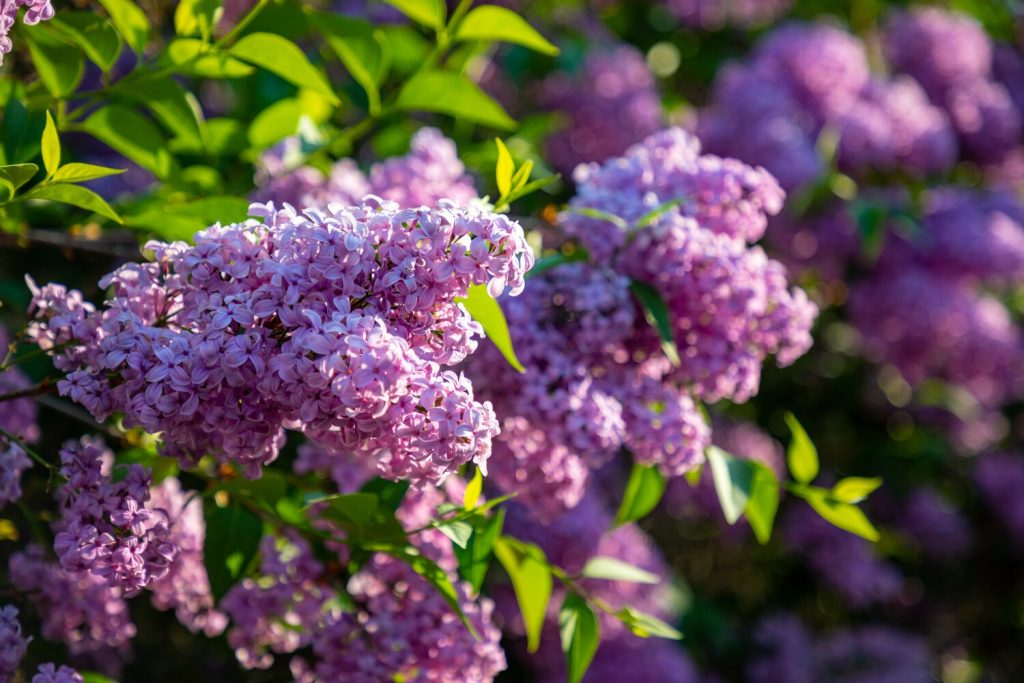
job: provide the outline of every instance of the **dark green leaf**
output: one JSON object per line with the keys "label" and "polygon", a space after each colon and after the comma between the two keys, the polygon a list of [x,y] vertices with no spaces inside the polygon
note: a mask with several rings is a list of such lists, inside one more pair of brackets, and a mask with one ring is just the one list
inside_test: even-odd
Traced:
{"label": "dark green leaf", "polygon": [[312,24],[321,34],[354,79],[366,92],[370,113],[376,115],[380,110],[379,85],[386,69],[387,63],[382,41],[374,26],[367,21],[329,12],[314,12]]}
{"label": "dark green leaf", "polygon": [[509,130],[516,128],[516,124],[498,103],[464,75],[454,72],[433,70],[421,72],[406,82],[399,94],[396,103],[397,108],[404,110],[437,112],[449,115],[462,120],[472,121],[500,129]]}
{"label": "dark green leaf", "polygon": [[306,88],[318,92],[334,104],[339,104],[339,100],[323,74],[312,65],[297,45],[279,35],[267,33],[252,33],[244,37],[230,49],[230,54],[237,58],[268,70],[285,80],[301,88]]}
{"label": "dark green leaf", "polygon": [[176,66],[181,73],[198,77],[218,79],[241,78],[251,75],[255,71],[253,67],[221,50],[214,49],[197,39],[183,38],[170,43],[161,58],[170,64]]}
{"label": "dark green leaf", "polygon": [[91,12],[59,12],[47,25],[67,42],[82,49],[89,59],[105,72],[109,72],[117,60],[123,45],[121,37],[114,26],[98,15]]}
{"label": "dark green leaf", "polygon": [[784,417],[792,435],[787,451],[787,461],[789,470],[796,481],[806,484],[812,481],[817,475],[819,471],[819,463],[818,456],[815,446],[802,426],[793,414],[787,412]]}
{"label": "dark green leaf", "polygon": [[715,446],[709,446],[706,451],[707,460],[713,476],[716,493],[726,520],[730,524],[734,524],[742,515],[747,506],[753,483],[753,469],[749,461],[735,457]]}
{"label": "dark green leaf", "polygon": [[559,50],[530,25],[521,15],[506,8],[495,5],[483,5],[472,9],[459,25],[455,36],[456,40],[471,41],[501,41],[522,45],[535,51],[550,55],[559,55]]}
{"label": "dark green leaf", "polygon": [[55,183],[42,186],[38,186],[25,195],[25,199],[41,199],[63,203],[79,207],[111,219],[119,223],[124,223],[121,218],[106,202],[100,195],[82,186],[64,183]]}
{"label": "dark green leaf", "polygon": [[44,25],[23,26],[34,67],[41,82],[54,97],[63,98],[73,93],[80,83],[84,73],[85,60],[80,50],[69,46],[52,35]]}
{"label": "dark green leaf", "polygon": [[656,467],[634,463],[614,524],[617,526],[641,519],[652,511],[659,503],[666,487],[666,481]]}
{"label": "dark green leaf", "polygon": [[510,365],[519,372],[524,373],[525,369],[515,354],[507,322],[499,304],[489,293],[486,285],[472,285],[465,296],[456,299],[483,328],[484,332],[488,338],[498,349]]}
{"label": "dark green leaf", "polygon": [[81,126],[83,130],[106,144],[144,168],[151,171],[160,178],[166,178],[172,173],[173,160],[167,151],[164,137],[153,123],[136,112],[120,105],[109,105],[93,113]]}
{"label": "dark green leaf", "polygon": [[679,367],[680,361],[668,309],[660,294],[648,284],[637,281],[631,281],[630,288],[643,308],[647,320],[657,331],[661,340],[663,350],[674,366]]}
{"label": "dark green leaf", "polygon": [[377,510],[378,498],[375,494],[359,492],[360,493],[340,494],[314,498],[307,501],[306,509],[315,506],[322,509],[320,515],[338,522],[350,530],[357,531],[365,528],[370,525]]}
{"label": "dark green leaf", "polygon": [[205,123],[200,106],[194,95],[186,90],[175,80],[169,77],[154,79],[148,79],[132,86],[128,92],[133,99],[153,113],[157,120],[173,133],[183,138],[189,143],[201,148],[204,135]]}
{"label": "dark green leaf", "polygon": [[458,560],[460,576],[471,584],[475,593],[479,592],[486,576],[495,543],[501,533],[503,525],[505,513],[504,509],[499,509],[492,517],[477,516],[474,520],[474,529],[465,548],[454,548],[455,555]]}
{"label": "dark green leaf", "polygon": [[646,584],[658,584],[661,580],[657,575],[616,558],[605,556],[596,556],[587,561],[581,573],[582,577],[607,580]]}
{"label": "dark green leaf", "polygon": [[258,504],[271,511],[276,510],[276,503],[285,496],[287,488],[286,481],[280,473],[265,469],[261,476],[257,479],[238,478],[222,482],[218,488],[243,499],[250,503]]}
{"label": "dark green leaf", "polygon": [[527,278],[535,277],[547,271],[567,263],[580,262],[586,262],[589,258],[589,254],[583,249],[578,248],[567,254],[561,252],[542,257],[536,261],[533,268],[527,272]]}
{"label": "dark green leaf", "polygon": [[537,652],[552,589],[552,577],[544,552],[535,545],[502,536],[498,538],[494,545],[493,552],[506,571],[512,583],[526,631],[529,652]]}
{"label": "dark green leaf", "polygon": [[16,163],[34,158],[39,151],[42,132],[45,126],[45,117],[43,112],[30,112],[20,101],[13,99],[7,103],[3,113],[3,131],[4,155],[8,163]]}
{"label": "dark green leaf", "polygon": [[565,657],[568,683],[579,683],[583,678],[598,648],[601,637],[600,624],[595,614],[586,601],[574,592],[567,592],[559,613],[560,640]]}
{"label": "dark green leaf", "polygon": [[361,492],[374,494],[378,497],[380,507],[395,513],[401,505],[409,489],[409,481],[391,481],[378,477],[369,481],[360,488]]}
{"label": "dark green leaf", "polygon": [[779,503],[779,484],[773,471],[763,464],[755,461],[749,461],[753,469],[753,479],[750,494],[745,510],[745,514],[757,540],[762,544],[766,544],[770,540]]}
{"label": "dark green leaf", "polygon": [[150,25],[146,15],[136,2],[129,0],[99,0],[100,4],[107,10],[115,27],[134,52],[141,54],[144,50],[149,35]]}
{"label": "dark green leaf", "polygon": [[241,506],[234,504],[223,508],[210,505],[206,511],[206,534],[204,546],[204,561],[209,579],[211,590],[215,600],[219,600],[241,576],[244,569],[257,553],[262,535],[262,523],[259,518]]}
{"label": "dark green leaf", "polygon": [[414,571],[431,583],[438,592],[446,601],[474,637],[478,640],[480,636],[476,629],[463,612],[457,591],[445,571],[432,560],[420,554],[418,550],[412,547],[407,547],[391,553],[392,555],[407,562]]}

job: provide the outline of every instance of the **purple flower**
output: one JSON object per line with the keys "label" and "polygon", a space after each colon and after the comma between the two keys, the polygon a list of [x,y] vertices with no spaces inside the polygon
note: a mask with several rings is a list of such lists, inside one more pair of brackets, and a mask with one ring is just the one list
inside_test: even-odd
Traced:
{"label": "purple flower", "polygon": [[5,605],[0,610],[0,683],[9,683],[14,680],[19,665],[27,650],[29,640],[22,636],[21,626],[18,620],[18,609],[11,605]]}
{"label": "purple flower", "polygon": [[45,663],[39,667],[38,672],[31,678],[32,683],[83,683],[83,677],[75,670],[67,666],[62,665],[58,668],[55,664],[49,663]]}
{"label": "purple flower", "polygon": [[0,0],[0,64],[2,64],[4,56],[13,50],[13,44],[9,36],[17,18],[19,9],[25,6],[26,10],[22,21],[27,25],[34,25],[42,21],[51,19],[55,14],[50,0]]}
{"label": "purple flower", "polygon": [[747,28],[768,23],[786,13],[793,4],[793,0],[668,0],[668,9],[689,27],[710,30],[716,30],[728,25],[743,28]]}

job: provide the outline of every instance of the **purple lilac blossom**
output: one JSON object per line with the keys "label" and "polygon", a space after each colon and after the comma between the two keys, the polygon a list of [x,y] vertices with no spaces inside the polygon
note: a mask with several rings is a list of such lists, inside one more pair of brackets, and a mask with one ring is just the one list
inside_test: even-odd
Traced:
{"label": "purple lilac blossom", "polygon": [[40,666],[37,673],[31,678],[31,683],[83,683],[83,677],[75,670],[70,667],[64,665],[58,666],[51,663],[45,663]]}
{"label": "purple lilac blossom", "polygon": [[[22,498],[21,475],[32,463],[20,444],[0,434],[0,508]],[[3,408],[0,412],[0,429],[24,441],[33,442],[39,438],[36,403],[29,396],[3,402]],[[0,372],[0,394],[21,390],[30,387],[32,381],[16,368],[10,368]],[[6,355],[8,344],[7,332],[0,325],[0,354]]]}
{"label": "purple lilac blossom", "polygon": [[150,584],[166,576],[178,553],[171,536],[168,511],[150,505],[151,472],[138,465],[130,465],[122,481],[114,482],[110,476],[113,455],[100,440],[84,437],[79,441],[67,441],[60,453],[60,473],[68,480],[60,492],[61,518],[55,525],[54,549],[64,570],[70,574],[85,572],[101,577],[112,587],[121,589],[128,598]]}
{"label": "purple lilac blossom", "polygon": [[620,153],[662,127],[661,105],[654,79],[641,53],[634,47],[625,44],[592,50],[587,55],[580,74],[554,73],[539,86],[538,100],[545,109],[561,112],[568,119],[566,128],[553,134],[547,141],[547,159],[561,172],[568,174],[580,163],[594,161],[601,162]]}
{"label": "purple lilac blossom", "polygon": [[794,0],[667,0],[668,9],[684,23],[693,28],[710,30],[719,29],[725,26],[745,28],[766,24],[784,15],[792,6]]}
{"label": "purple lilac blossom", "polygon": [[872,544],[832,525],[820,517],[808,506],[801,505],[790,509],[782,523],[781,534],[786,546],[793,552],[802,555],[811,569],[821,581],[835,591],[854,609],[861,609],[893,600],[902,588],[903,579],[899,571],[892,565],[876,555]]}
{"label": "purple lilac blossom", "polygon": [[35,25],[42,21],[51,19],[55,14],[50,0],[0,0],[0,65],[2,65],[4,56],[12,51],[13,45],[9,35],[14,26],[20,8],[25,7],[26,11],[22,19],[25,25]]}
{"label": "purple lilac blossom", "polygon": [[68,375],[58,383],[61,393],[86,407],[98,420],[122,411],[127,425],[163,433],[164,451],[190,461],[207,453],[241,465],[251,477],[276,457],[287,429],[299,430],[336,449],[353,449],[377,461],[382,475],[417,482],[438,481],[467,461],[485,467],[497,425],[490,405],[476,401],[468,378],[443,367],[459,362],[475,349],[482,328],[454,301],[474,284],[486,285],[492,295],[520,293],[534,258],[520,226],[504,217],[442,201],[437,209],[401,210],[394,204],[369,195],[360,206],[305,211],[253,204],[251,214],[266,219],[210,228],[196,235],[195,244],[149,242],[152,262],[122,266],[100,282],[115,293],[100,311],[57,284],[33,289],[31,336],[46,350],[68,343],[54,354],[54,364]]}
{"label": "purple lilac blossom", "polygon": [[9,570],[11,582],[34,606],[42,621],[42,635],[49,640],[66,643],[72,655],[86,658],[99,664],[109,671],[117,668],[130,650],[130,640],[136,635],[136,628],[131,619],[127,603],[119,589],[110,587],[104,579],[89,572],[67,573],[57,563],[45,561],[42,547],[33,545],[11,556]]}
{"label": "purple lilac blossom", "polygon": [[896,526],[917,545],[925,556],[940,560],[951,559],[966,552],[971,540],[971,531],[966,521],[949,500],[933,489],[923,487],[914,491],[903,504],[895,521]]}
{"label": "purple lilac blossom", "polygon": [[170,565],[167,574],[149,585],[154,606],[164,610],[174,610],[179,621],[192,632],[201,632],[210,637],[220,634],[226,626],[226,616],[214,607],[214,600],[203,558],[203,551],[206,531],[201,497],[194,495],[188,495],[176,478],[168,477],[151,489],[151,504],[154,509],[163,510],[168,517],[170,531],[168,539],[177,549],[177,555]]}
{"label": "purple lilac blossom", "polygon": [[980,490],[982,497],[1001,519],[1009,532],[1020,543],[1024,543],[1024,499],[1018,494],[1024,484],[1024,456],[1018,453],[1003,452],[986,454],[979,458],[975,467],[974,478]]}
{"label": "purple lilac blossom", "polygon": [[0,683],[12,683],[17,672],[18,667],[28,648],[29,639],[23,637],[20,623],[18,619],[18,609],[12,605],[5,605],[0,610]]}

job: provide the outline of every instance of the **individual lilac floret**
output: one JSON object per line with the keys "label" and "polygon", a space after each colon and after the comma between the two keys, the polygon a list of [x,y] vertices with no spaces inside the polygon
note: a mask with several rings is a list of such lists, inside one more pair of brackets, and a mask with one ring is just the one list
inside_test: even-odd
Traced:
{"label": "individual lilac floret", "polygon": [[540,86],[539,100],[546,109],[559,111],[569,119],[567,127],[551,136],[547,142],[548,159],[563,173],[568,174],[580,163],[604,160],[623,153],[628,147],[659,129],[662,123],[660,99],[656,91],[654,79],[641,53],[634,47],[624,44],[588,52],[581,73],[576,75],[560,72],[553,73]]}
{"label": "individual lilac floret", "polygon": [[832,525],[820,517],[808,505],[792,508],[783,521],[782,536],[788,548],[804,557],[813,571],[828,586],[839,593],[852,608],[859,609],[893,600],[902,588],[902,576],[896,568],[874,554],[873,546],[868,542]]}
{"label": "individual lilac floret", "polygon": [[83,683],[83,677],[75,670],[68,666],[62,665],[58,667],[54,664],[50,663],[45,663],[39,667],[38,671],[31,680],[31,683]]}
{"label": "individual lilac floret", "polygon": [[173,609],[179,621],[192,632],[201,632],[210,637],[220,634],[226,626],[226,616],[214,608],[214,600],[203,558],[203,551],[206,531],[201,497],[187,495],[176,478],[169,477],[151,489],[151,504],[154,509],[163,510],[168,517],[170,532],[168,539],[179,551],[170,566],[167,574],[149,585],[154,605],[160,609],[168,610]]}
{"label": "individual lilac floret", "polygon": [[73,655],[88,656],[107,670],[116,669],[130,650],[130,640],[137,634],[126,602],[119,589],[111,588],[105,579],[88,572],[66,573],[57,563],[45,561],[42,547],[33,545],[11,556],[9,567],[11,583],[33,604],[42,621],[42,635],[49,640],[65,643]]}
{"label": "individual lilac floret", "polygon": [[610,159],[602,164],[580,165],[573,174],[578,190],[562,223],[566,232],[580,240],[594,259],[606,263],[631,235],[608,220],[585,215],[581,212],[594,209],[620,217],[635,231],[643,230],[637,224],[640,219],[659,210],[667,210],[670,203],[678,203],[678,213],[695,218],[703,229],[755,243],[764,233],[768,218],[781,210],[785,195],[774,178],[762,168],[753,168],[736,160],[701,154],[700,143],[696,138],[679,128],[668,128],[627,149],[623,156]]}
{"label": "individual lilac floret", "polygon": [[974,476],[983,498],[1002,521],[1007,529],[1018,542],[1024,542],[1024,499],[1015,494],[1024,484],[1024,457],[1018,453],[993,453],[980,456],[975,469]]}
{"label": "individual lilac floret", "polygon": [[459,362],[475,349],[482,329],[456,301],[474,285],[485,285],[492,295],[520,293],[534,257],[520,226],[506,217],[441,201],[437,209],[403,209],[369,195],[358,207],[333,204],[324,211],[254,204],[250,212],[266,220],[210,228],[196,235],[195,244],[150,242],[151,263],[125,265],[100,281],[114,293],[100,312],[60,286],[33,287],[31,336],[47,351],[65,343],[53,362],[68,374],[58,385],[60,392],[86,407],[98,420],[122,412],[126,425],[162,433],[164,451],[190,461],[207,454],[241,465],[250,476],[276,457],[287,429],[300,430],[331,447],[355,450],[378,462],[384,477],[436,482],[469,461],[485,466],[498,425],[489,404],[476,401],[468,379],[443,367]]}
{"label": "individual lilac floret", "polygon": [[794,0],[668,0],[668,9],[683,22],[687,25],[698,29],[713,30],[728,26],[744,28],[763,25],[785,14],[792,6]]}
{"label": "individual lilac floret", "polygon": [[29,640],[23,637],[20,623],[18,619],[18,609],[12,605],[5,605],[0,610],[0,683],[11,683],[27,650]]}
{"label": "individual lilac floret", "polygon": [[115,482],[109,477],[113,454],[99,441],[84,437],[79,441],[69,441],[60,452],[61,473],[68,481],[61,490],[61,519],[55,526],[54,548],[64,570],[69,573],[88,572],[104,578],[110,586],[121,589],[128,596],[164,577],[177,557],[178,550],[172,541],[168,511],[150,505],[151,472],[138,465],[131,465],[122,481]]}
{"label": "individual lilac floret", "polygon": [[372,166],[369,177],[371,192],[404,207],[435,206],[440,199],[448,199],[465,206],[479,196],[473,180],[467,173],[464,166],[458,157],[455,143],[443,135],[437,128],[421,128],[413,137],[408,155],[386,159]]}
{"label": "individual lilac floret", "polygon": [[0,0],[0,65],[2,65],[4,56],[12,51],[13,45],[9,35],[14,26],[20,8],[25,6],[26,10],[22,20],[27,25],[35,25],[42,21],[51,19],[55,14],[50,0]]}

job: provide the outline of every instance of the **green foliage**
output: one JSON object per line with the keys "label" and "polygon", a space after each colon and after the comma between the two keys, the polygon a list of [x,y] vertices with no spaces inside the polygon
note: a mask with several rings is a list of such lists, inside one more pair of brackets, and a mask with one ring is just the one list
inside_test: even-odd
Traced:
{"label": "green foliage", "polygon": [[447,17],[447,12],[444,0],[383,0],[394,7],[414,21],[430,28],[440,31],[444,29]]}
{"label": "green foliage", "polygon": [[479,593],[488,571],[496,542],[501,535],[504,522],[505,512],[503,508],[499,508],[492,516],[479,515],[471,518],[472,532],[464,547],[455,546],[454,551],[459,564],[459,573],[461,578],[470,583],[474,591]]}
{"label": "green foliage", "polygon": [[709,446],[706,451],[707,460],[712,473],[716,492],[727,522],[733,525],[742,516],[750,496],[753,482],[753,473],[749,461],[737,458],[714,446]]}
{"label": "green foliage", "polygon": [[666,487],[666,480],[656,467],[635,463],[632,468],[622,501],[616,515],[614,525],[619,526],[642,518],[651,512],[659,503]]}
{"label": "green foliage", "polygon": [[204,562],[208,575],[212,593],[218,601],[243,574],[258,551],[263,529],[262,520],[236,502],[225,507],[208,506],[205,517],[206,525],[206,534],[204,546]]}
{"label": "green foliage", "polygon": [[527,22],[523,17],[509,9],[495,5],[481,5],[471,10],[459,25],[454,36],[456,40],[471,41],[502,41],[518,44],[548,55],[559,55],[559,50]]}
{"label": "green foliage", "polygon": [[150,23],[145,13],[140,9],[136,3],[129,0],[99,0],[100,4],[107,10],[115,27],[125,41],[136,54],[141,54],[144,50],[149,37]]}
{"label": "green foliage", "polygon": [[785,413],[785,419],[792,435],[787,451],[787,462],[789,470],[794,479],[801,483],[810,483],[819,473],[819,462],[816,448],[804,429],[795,416],[791,413]]}
{"label": "green foliage", "polygon": [[570,591],[566,595],[559,613],[559,625],[561,642],[566,661],[567,677],[569,683],[579,683],[583,678],[597,650],[601,637],[600,624],[595,614],[585,600],[575,593]]}
{"label": "green foliage", "polygon": [[253,33],[244,37],[230,49],[230,54],[234,57],[269,71],[300,88],[307,88],[321,94],[330,102],[336,105],[340,103],[331,86],[322,73],[311,64],[299,47],[292,42],[278,35],[269,33]]}
{"label": "green foliage", "polygon": [[535,545],[516,540],[507,536],[501,536],[496,541],[493,548],[494,554],[502,565],[511,580],[526,631],[529,652],[536,652],[539,646],[548,604],[552,590],[552,574],[543,551]]}
{"label": "green foliage", "polygon": [[511,130],[516,127],[516,123],[497,102],[466,76],[456,72],[437,70],[426,70],[417,74],[405,83],[398,95],[396,106],[399,110],[433,112],[445,114],[464,120],[478,123],[502,130]]}
{"label": "green foliage", "polygon": [[25,194],[24,199],[42,199],[75,206],[95,213],[120,223],[124,222],[119,215],[112,209],[102,197],[91,190],[81,186],[67,183],[54,183],[46,185],[41,185]]}
{"label": "green foliage", "polygon": [[633,280],[630,284],[630,289],[641,305],[647,320],[657,331],[661,340],[662,349],[673,365],[679,367],[680,359],[673,332],[670,316],[666,304],[657,290],[645,283]]}
{"label": "green foliage", "polygon": [[466,296],[456,299],[482,327],[486,335],[502,354],[511,366],[521,373],[526,372],[515,353],[509,331],[507,322],[498,302],[489,293],[485,285],[472,285],[469,289]]}
{"label": "green foliage", "polygon": [[581,577],[646,584],[656,584],[660,582],[660,578],[654,574],[616,558],[603,556],[596,556],[587,561],[581,573]]}

